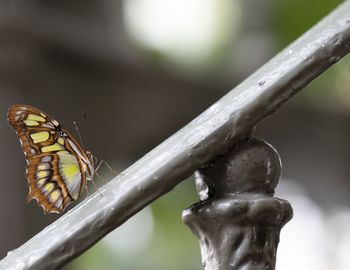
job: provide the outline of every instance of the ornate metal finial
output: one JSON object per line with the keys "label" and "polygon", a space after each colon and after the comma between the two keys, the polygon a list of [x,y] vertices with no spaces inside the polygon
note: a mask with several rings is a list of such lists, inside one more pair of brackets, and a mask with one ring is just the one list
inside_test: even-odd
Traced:
{"label": "ornate metal finial", "polygon": [[207,166],[197,171],[195,175],[197,188],[201,201],[183,212],[183,220],[199,239],[204,270],[230,270],[234,269],[255,270],[271,270],[275,268],[276,254],[280,230],[283,226],[292,216],[292,208],[287,201],[273,197],[274,191],[278,183],[281,173],[281,160],[275,149],[264,141],[256,138],[250,138],[241,142],[225,155]]}

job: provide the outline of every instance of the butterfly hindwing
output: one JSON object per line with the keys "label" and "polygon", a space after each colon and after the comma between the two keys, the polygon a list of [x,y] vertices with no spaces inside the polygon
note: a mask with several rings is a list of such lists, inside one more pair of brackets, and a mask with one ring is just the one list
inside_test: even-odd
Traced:
{"label": "butterfly hindwing", "polygon": [[39,204],[43,207],[45,213],[50,212],[55,212],[60,213],[72,200],[66,187],[59,173],[59,162],[57,154],[50,154],[46,155],[38,155],[31,159],[27,165],[27,176],[29,187],[29,191],[27,199],[29,201],[32,199],[36,199]]}
{"label": "butterfly hindwing", "polygon": [[85,176],[81,172],[80,165],[77,158],[73,155],[66,151],[61,151],[56,154],[59,156],[58,165],[59,174],[64,182],[67,189],[71,197],[75,200],[77,200],[83,187],[85,184]]}
{"label": "butterfly hindwing", "polygon": [[45,213],[50,212],[61,213],[70,202],[77,199],[86,183],[86,176],[88,174],[87,169],[93,167],[91,158],[87,156],[81,147],[69,133],[61,128],[60,124],[55,120],[42,111],[31,106],[23,105],[14,105],[9,108],[8,117],[9,123],[14,127],[22,144],[22,148],[26,156],[27,164],[27,177],[30,190],[29,189],[28,200],[36,199],[39,205],[43,207]]}

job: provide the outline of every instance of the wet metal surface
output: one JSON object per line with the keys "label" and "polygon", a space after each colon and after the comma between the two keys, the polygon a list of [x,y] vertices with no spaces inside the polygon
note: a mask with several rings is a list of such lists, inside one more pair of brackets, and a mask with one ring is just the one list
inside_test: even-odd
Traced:
{"label": "wet metal surface", "polygon": [[207,163],[218,154],[222,154],[262,119],[273,112],[289,98],[305,86],[314,78],[350,51],[350,0],[345,2],[313,28],[221,99],[202,114],[131,166],[121,174],[100,189],[100,193],[95,193],[57,220],[16,250],[9,253],[7,257],[0,261],[0,269],[55,269],[73,259],[91,246],[109,232],[120,225],[151,202],[173,188],[181,181],[188,177],[198,168]]}

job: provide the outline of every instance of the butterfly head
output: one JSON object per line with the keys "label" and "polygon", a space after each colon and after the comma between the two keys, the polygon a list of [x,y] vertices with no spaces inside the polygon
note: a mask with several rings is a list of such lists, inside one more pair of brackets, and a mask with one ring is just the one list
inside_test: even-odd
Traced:
{"label": "butterfly head", "polygon": [[94,157],[90,151],[88,150],[85,152],[87,157],[88,157],[88,161],[89,161],[87,165],[88,165],[87,168],[87,180],[92,180],[93,176],[95,172],[94,165]]}

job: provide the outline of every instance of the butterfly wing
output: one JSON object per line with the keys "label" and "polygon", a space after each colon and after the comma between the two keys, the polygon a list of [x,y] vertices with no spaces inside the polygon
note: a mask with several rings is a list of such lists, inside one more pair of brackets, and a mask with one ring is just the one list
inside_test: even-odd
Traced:
{"label": "butterfly wing", "polygon": [[9,108],[8,117],[9,123],[14,127],[22,144],[22,148],[26,156],[27,164],[27,177],[29,188],[28,200],[36,199],[39,205],[43,207],[45,213],[50,212],[61,213],[70,202],[77,199],[86,183],[87,169],[90,161],[83,150],[70,134],[60,127],[59,123],[42,111],[31,106],[23,105],[14,105]]}
{"label": "butterfly wing", "polygon": [[27,177],[28,181],[29,189],[27,200],[35,199],[39,205],[43,208],[45,213],[52,212],[60,213],[72,200],[69,194],[67,189],[63,183],[63,180],[59,173],[59,162],[57,154],[48,154],[46,155],[38,155],[33,158],[29,160],[27,167]]}
{"label": "butterfly wing", "polygon": [[14,127],[20,140],[23,150],[26,156],[28,162],[32,157],[41,153],[41,147],[46,146],[53,144],[52,135],[56,133],[55,127],[52,121],[53,119],[41,111],[31,106],[23,105],[16,104],[16,105],[11,106],[8,112],[8,120],[10,124]]}

